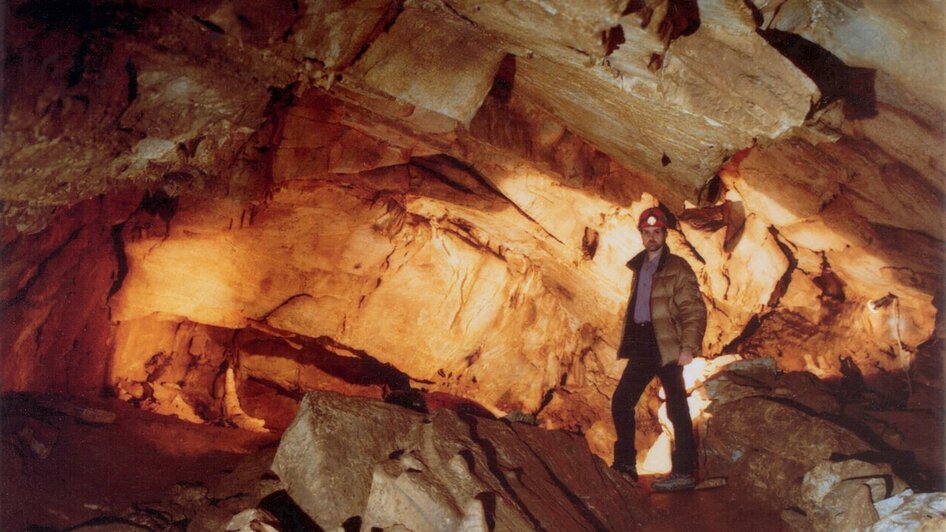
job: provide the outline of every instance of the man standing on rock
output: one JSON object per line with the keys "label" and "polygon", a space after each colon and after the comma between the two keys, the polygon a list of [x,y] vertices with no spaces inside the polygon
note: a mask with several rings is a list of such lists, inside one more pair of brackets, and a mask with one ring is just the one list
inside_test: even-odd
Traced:
{"label": "man standing on rock", "polygon": [[629,360],[612,399],[612,413],[617,433],[613,468],[637,480],[635,437],[635,408],[645,388],[655,376],[660,378],[666,397],[668,415],[673,426],[675,439],[671,476],[651,484],[655,491],[691,490],[695,484],[696,451],[682,370],[700,352],[706,325],[706,312],[695,273],[684,259],[670,253],[666,246],[668,218],[661,208],[648,208],[641,214],[638,225],[645,249],[628,262],[627,266],[634,272],[631,291],[618,356]]}

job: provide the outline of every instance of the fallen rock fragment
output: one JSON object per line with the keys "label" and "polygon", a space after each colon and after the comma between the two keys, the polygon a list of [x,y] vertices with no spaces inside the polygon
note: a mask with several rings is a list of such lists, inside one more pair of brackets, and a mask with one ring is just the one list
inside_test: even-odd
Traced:
{"label": "fallen rock fragment", "polygon": [[257,509],[248,509],[234,516],[227,525],[226,531],[249,532],[278,532],[278,521],[268,511]]}
{"label": "fallen rock fragment", "polygon": [[31,418],[24,418],[22,421],[22,426],[16,434],[16,441],[19,446],[30,451],[33,454],[41,459],[47,459],[58,439],[58,429],[44,422]]}
{"label": "fallen rock fragment", "polygon": [[313,391],[302,400],[296,419],[283,436],[272,466],[285,485],[288,495],[323,528],[332,530],[357,517],[363,528],[426,530],[456,529],[471,530],[508,529],[600,529],[617,530],[639,527],[649,512],[641,494],[588,450],[585,440],[578,435],[440,410],[427,416],[401,407],[372,400]]}
{"label": "fallen rock fragment", "polygon": [[926,531],[943,530],[946,526],[946,493],[928,493],[916,494],[911,490],[906,490],[896,497],[892,497],[874,504],[881,518],[869,528],[868,532],[891,532]]}
{"label": "fallen rock fragment", "polygon": [[88,423],[95,424],[108,424],[112,423],[116,420],[117,416],[114,412],[75,403],[74,401],[60,397],[54,396],[38,396],[36,400],[40,406],[75,418]]}
{"label": "fallen rock fragment", "polygon": [[849,480],[837,484],[824,498],[808,516],[814,530],[821,532],[840,530],[862,530],[874,524],[878,518],[878,514],[873,505],[869,486],[860,482]]}
{"label": "fallen rock fragment", "polygon": [[697,484],[695,488],[696,490],[700,490],[713,489],[723,487],[727,485],[727,479],[724,477],[715,477],[713,478],[709,478]]}
{"label": "fallen rock fragment", "polygon": [[801,491],[803,509],[812,511],[817,508],[826,497],[838,486],[847,482],[854,482],[868,487],[871,503],[883,500],[898,494],[907,489],[906,483],[894,474],[889,464],[873,464],[855,459],[836,462],[826,461],[818,465],[806,473],[803,480]]}

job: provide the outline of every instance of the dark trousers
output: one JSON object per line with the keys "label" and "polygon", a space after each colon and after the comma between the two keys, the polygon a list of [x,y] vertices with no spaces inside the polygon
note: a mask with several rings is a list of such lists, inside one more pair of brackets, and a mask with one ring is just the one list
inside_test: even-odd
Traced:
{"label": "dark trousers", "polygon": [[612,414],[617,434],[614,452],[614,463],[632,466],[636,464],[635,431],[635,408],[645,389],[655,376],[659,378],[666,394],[668,416],[673,426],[675,439],[672,457],[673,473],[693,474],[696,462],[696,451],[683,376],[683,367],[673,363],[662,366],[652,324],[634,324],[630,322],[627,326],[637,328],[634,332],[635,341],[631,350],[631,356],[612,398]]}

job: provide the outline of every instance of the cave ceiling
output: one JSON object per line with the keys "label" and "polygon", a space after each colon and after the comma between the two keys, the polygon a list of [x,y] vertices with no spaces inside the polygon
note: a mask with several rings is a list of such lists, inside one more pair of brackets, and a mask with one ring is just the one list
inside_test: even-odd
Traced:
{"label": "cave ceiling", "polygon": [[[866,375],[901,371],[935,333],[943,276],[944,114],[944,12],[942,2],[871,0],[766,1],[554,0],[539,1],[389,0],[205,1],[202,2],[9,2],[6,24],[0,198],[3,202],[4,244],[27,242],[9,253],[4,265],[4,302],[32,302],[31,308],[12,311],[20,324],[4,343],[22,356],[4,360],[5,387],[30,389],[42,381],[70,385],[46,352],[70,350],[66,340],[42,340],[42,323],[69,305],[55,302],[56,283],[38,293],[35,278],[58,271],[51,257],[109,256],[103,271],[88,270],[88,285],[102,292],[114,356],[105,379],[118,386],[146,380],[153,345],[180,350],[182,330],[165,324],[186,321],[211,329],[198,335],[212,345],[215,330],[255,329],[286,338],[327,339],[339,354],[366,353],[429,387],[476,399],[494,411],[546,409],[547,418],[595,433],[618,371],[613,355],[630,276],[623,264],[641,247],[633,224],[642,209],[662,202],[681,221],[669,244],[696,269],[711,313],[703,352],[775,357],[782,368],[838,377],[847,358]],[[305,386],[254,362],[249,348],[243,365],[287,386]],[[126,190],[148,191],[146,208],[118,196]],[[82,232],[96,215],[105,232]],[[65,229],[49,226],[66,215]]]}

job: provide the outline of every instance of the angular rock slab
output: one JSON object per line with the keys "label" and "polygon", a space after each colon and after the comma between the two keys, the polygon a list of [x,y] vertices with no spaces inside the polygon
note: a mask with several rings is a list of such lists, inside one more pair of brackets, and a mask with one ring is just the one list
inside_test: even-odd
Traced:
{"label": "angular rock slab", "polygon": [[366,85],[407,102],[443,114],[468,126],[490,88],[505,53],[493,47],[490,39],[473,30],[469,25],[440,13],[417,7],[411,1],[389,31],[379,36],[359,61],[345,73],[363,79]]}
{"label": "angular rock slab", "polygon": [[878,510],[874,507],[875,502],[903,492],[907,486],[905,482],[894,474],[889,464],[873,464],[855,459],[836,462],[823,462],[805,474],[801,488],[801,508],[807,516],[809,525],[816,531],[845,530],[861,530],[869,528],[879,519]]}
{"label": "angular rock slab", "polygon": [[640,494],[590,452],[580,435],[469,416],[445,410],[426,415],[381,402],[314,391],[304,397],[295,420],[283,436],[272,467],[283,481],[290,496],[321,526],[330,530],[357,516],[365,527],[406,527],[414,531],[449,529],[484,530],[566,529],[571,530],[616,530],[640,528],[648,513]]}
{"label": "angular rock slab", "polygon": [[728,476],[731,484],[763,504],[779,509],[799,505],[801,480],[805,473],[836,455],[849,456],[874,449],[850,431],[825,419],[806,413],[804,407],[792,402],[768,397],[747,397],[720,405],[713,405],[708,410],[712,417],[708,420],[703,452],[707,474]]}
{"label": "angular rock slab", "polygon": [[946,525],[946,496],[943,492],[915,494],[909,489],[897,496],[875,503],[875,507],[881,519],[868,528],[869,532],[887,532],[926,531],[943,530]]}

